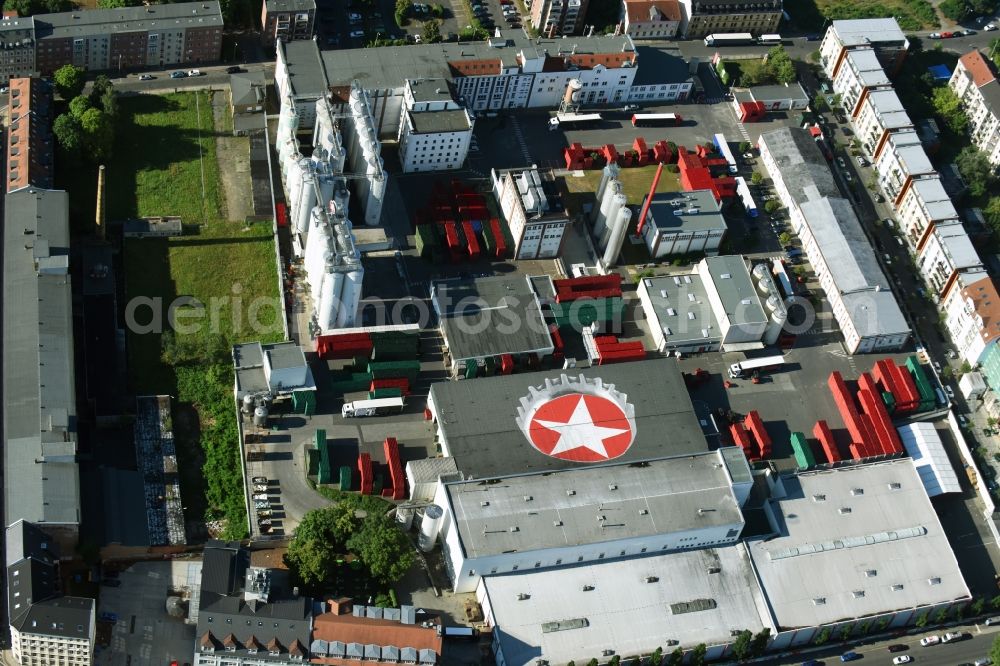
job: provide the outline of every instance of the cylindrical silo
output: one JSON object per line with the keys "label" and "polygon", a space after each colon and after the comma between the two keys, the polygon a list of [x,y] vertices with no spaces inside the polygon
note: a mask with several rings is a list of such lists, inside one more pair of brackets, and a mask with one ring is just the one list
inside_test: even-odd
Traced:
{"label": "cylindrical silo", "polygon": [[303,179],[297,209],[295,212],[295,229],[307,229],[314,209],[318,207],[316,199],[317,190],[315,183],[315,176],[310,173],[305,173]]}
{"label": "cylindrical silo", "polygon": [[598,211],[595,217],[594,232],[594,238],[597,239],[599,245],[603,250],[603,244],[606,240],[608,234],[610,222],[614,219],[608,215],[613,203],[613,199],[616,194],[621,191],[621,186],[618,180],[613,180],[608,183],[602,199],[600,199],[594,204]]}
{"label": "cylindrical silo", "polygon": [[[787,312],[783,307],[773,311],[770,315],[764,335],[763,342],[768,345],[775,344],[778,340],[783,329],[787,318]],[[770,298],[774,298],[773,294]]]}
{"label": "cylindrical silo", "polygon": [[571,106],[579,103],[581,91],[583,87],[583,84],[579,79],[575,78],[568,82],[564,93],[563,102],[564,106]]}
{"label": "cylindrical silo", "polygon": [[378,226],[381,220],[381,211],[385,193],[386,185],[386,178],[381,171],[378,175],[371,178],[368,200],[365,210],[365,222],[367,226]]}
{"label": "cylindrical silo", "polygon": [[[599,185],[596,194],[596,202],[602,201],[608,185],[610,181],[617,180],[620,169],[616,163],[610,163],[604,167]],[[596,203],[591,215],[592,219],[596,219],[596,214],[599,209]]]}
{"label": "cylindrical silo", "polygon": [[263,406],[257,406],[254,411],[253,421],[255,426],[260,427],[266,427],[268,419],[268,409]]}
{"label": "cylindrical silo", "polygon": [[772,294],[766,299],[765,305],[770,312],[774,312],[780,309],[782,309],[780,299],[776,295]]}
{"label": "cylindrical silo", "polygon": [[605,250],[602,258],[604,267],[609,268],[616,264],[632,217],[632,210],[624,205],[618,211],[613,225],[608,244]]}
{"label": "cylindrical silo", "polygon": [[627,197],[623,194],[619,193],[612,195],[606,214],[606,229],[599,241],[599,246],[602,251],[607,248],[614,230],[614,226],[618,219],[619,212],[627,206]]}
{"label": "cylindrical silo", "polygon": [[242,409],[243,413],[248,415],[253,413],[254,407],[254,398],[252,394],[247,394],[243,396],[242,405]]}
{"label": "cylindrical silo", "polygon": [[411,529],[413,520],[415,513],[415,509],[407,506],[397,506],[395,515],[396,522],[405,532]]}
{"label": "cylindrical silo", "polygon": [[443,509],[440,506],[431,504],[425,510],[418,537],[418,546],[424,552],[430,552],[435,546],[440,530],[444,513]]}
{"label": "cylindrical silo", "polygon": [[316,205],[325,206],[331,201],[333,195],[333,187],[334,177],[330,174],[326,173],[316,177],[316,183],[318,187],[318,192],[319,198]]}
{"label": "cylindrical silo", "polygon": [[341,273],[335,271],[325,273],[323,277],[319,301],[316,311],[317,324],[321,330],[328,330],[335,327],[340,302],[340,295],[339,290],[343,283],[343,277]]}
{"label": "cylindrical silo", "polygon": [[753,266],[752,272],[753,276],[758,280],[762,279],[766,276],[770,276],[770,271],[767,265],[763,263],[759,263]]}
{"label": "cylindrical silo", "polygon": [[766,294],[770,293],[770,289],[771,281],[766,277],[757,280],[757,287],[761,293]]}

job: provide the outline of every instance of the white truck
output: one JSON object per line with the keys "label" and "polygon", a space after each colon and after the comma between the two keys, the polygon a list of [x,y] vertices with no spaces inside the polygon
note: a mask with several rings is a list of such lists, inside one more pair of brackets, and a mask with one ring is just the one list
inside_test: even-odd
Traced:
{"label": "white truck", "polygon": [[742,378],[751,375],[756,371],[761,371],[778,367],[784,364],[784,357],[781,355],[777,355],[747,360],[732,364],[729,369],[729,374],[730,378]]}
{"label": "white truck", "polygon": [[342,418],[357,417],[367,417],[401,412],[405,404],[404,398],[400,397],[359,400],[345,403],[342,408]]}

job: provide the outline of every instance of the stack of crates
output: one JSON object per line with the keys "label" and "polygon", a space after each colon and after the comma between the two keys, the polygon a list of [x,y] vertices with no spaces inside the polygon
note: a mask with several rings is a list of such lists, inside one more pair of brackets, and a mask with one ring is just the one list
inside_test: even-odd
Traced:
{"label": "stack of crates", "polygon": [[369,453],[361,453],[358,458],[358,466],[360,477],[360,492],[363,494],[372,494],[374,485],[372,461]]}
{"label": "stack of crates", "polygon": [[622,322],[625,305],[624,300],[619,297],[615,297],[577,303],[571,302],[550,304],[550,310],[555,323],[561,327],[570,326],[576,330],[580,330],[596,322]]}
{"label": "stack of crates", "polygon": [[351,489],[352,479],[351,467],[345,465],[339,468],[339,489],[342,491],[348,491]]}
{"label": "stack of crates", "polygon": [[804,434],[800,432],[793,432],[790,437],[790,441],[797,464],[800,469],[807,469],[815,466],[816,462],[810,446]]}
{"label": "stack of crates", "polygon": [[401,361],[371,361],[368,365],[368,372],[372,380],[405,377],[410,381],[411,385],[415,383],[420,371],[420,360],[403,360]]}
{"label": "stack of crates", "polygon": [[331,390],[336,394],[343,394],[368,390],[373,378],[372,373],[341,371],[332,373],[332,380],[330,386]]}
{"label": "stack of crates", "polygon": [[464,366],[464,379],[475,379],[478,375],[478,362],[474,359],[466,359]]}
{"label": "stack of crates", "polygon": [[320,429],[315,432],[314,444],[314,448],[319,451],[320,457],[319,465],[317,473],[317,484],[328,484],[332,482],[329,447],[327,445],[325,429]]}
{"label": "stack of crates", "polygon": [[833,463],[841,460],[840,454],[833,437],[832,432],[825,420],[820,420],[816,422],[813,431],[813,435],[820,443],[828,462]]}
{"label": "stack of crates", "polygon": [[370,358],[377,361],[400,360],[409,360],[418,358],[420,338],[418,334],[400,331],[387,331],[383,332],[372,332],[371,337],[373,346]]}
{"label": "stack of crates", "polygon": [[299,390],[293,391],[292,396],[293,412],[299,414],[311,415],[316,413],[316,395],[315,391],[307,390]]}
{"label": "stack of crates", "polygon": [[912,378],[920,396],[919,411],[927,411],[933,409],[936,403],[934,391],[930,382],[923,368],[920,364],[916,356],[909,356],[905,362],[905,366]]}

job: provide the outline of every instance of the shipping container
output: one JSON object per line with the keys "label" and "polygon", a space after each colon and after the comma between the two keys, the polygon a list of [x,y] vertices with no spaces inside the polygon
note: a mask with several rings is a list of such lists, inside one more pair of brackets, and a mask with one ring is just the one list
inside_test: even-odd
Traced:
{"label": "shipping container", "polygon": [[924,370],[920,364],[916,356],[911,356],[906,359],[905,365],[909,375],[911,376],[920,395],[921,411],[933,409],[935,402],[933,387]]}
{"label": "shipping container", "polygon": [[496,257],[501,258],[506,257],[510,248],[515,247],[505,224],[502,224],[498,218],[491,218],[489,222],[489,227],[497,245],[496,250]]}
{"label": "shipping container", "polygon": [[293,412],[298,414],[311,415],[315,414],[316,408],[316,395],[315,391],[309,390],[300,390],[292,392],[292,398]]}
{"label": "shipping container", "polygon": [[363,494],[372,494],[373,490],[373,468],[370,454],[364,452],[359,454],[358,461],[358,465],[360,480],[360,492]]}
{"label": "shipping container", "polygon": [[392,497],[395,501],[404,499],[405,491],[405,478],[400,460],[398,443],[395,437],[388,437],[384,440],[383,447],[392,484]]}
{"label": "shipping container", "polygon": [[410,380],[411,384],[415,383],[420,371],[420,361],[416,360],[401,360],[397,361],[373,361],[368,364],[368,372],[372,379],[381,379],[405,377]]}
{"label": "shipping container", "polygon": [[326,434],[325,429],[317,429],[314,434],[314,443],[313,447],[317,450],[321,450],[325,444],[326,440]]}
{"label": "shipping container", "polygon": [[[864,416],[870,418],[876,438],[874,443],[880,454],[889,455],[895,452],[890,431],[892,427],[886,415],[886,419],[881,419],[881,414],[885,414],[884,407],[876,396],[869,391],[862,389],[858,393],[858,399],[864,410]],[[881,413],[878,411],[881,406]]]}
{"label": "shipping container", "polygon": [[462,226],[465,238],[465,248],[470,260],[478,260],[481,252],[477,234],[471,221],[463,221]]}
{"label": "shipping container", "polygon": [[349,359],[359,355],[368,355],[372,348],[372,342],[368,333],[356,334],[321,335],[316,338],[316,353],[323,360],[338,359]]}
{"label": "shipping container", "polygon": [[370,392],[380,389],[394,388],[402,390],[405,396],[409,394],[410,385],[410,381],[404,377],[398,378],[390,378],[376,379],[372,381],[369,387]]}
{"label": "shipping container", "polygon": [[512,354],[503,354],[500,358],[500,370],[502,375],[507,375],[512,374],[514,367],[514,362]]}
{"label": "shipping container", "polygon": [[860,460],[866,457],[864,450],[856,443],[852,442],[849,446],[849,448],[852,458],[856,460]]}
{"label": "shipping container", "polygon": [[591,276],[554,280],[553,285],[556,291],[556,302],[560,303],[569,302],[582,298],[602,298],[621,297],[621,276],[616,274],[601,276]]}
{"label": "shipping container", "polygon": [[896,378],[896,372],[894,363],[889,359],[878,360],[872,370],[872,374],[879,384],[884,392],[889,392],[893,397],[895,410],[902,414],[907,413],[915,409],[917,405],[909,402],[905,390],[898,385]]}
{"label": "shipping container", "polygon": [[790,441],[795,459],[799,469],[807,469],[816,466],[816,461],[809,443],[804,434],[800,432],[791,432]]}
{"label": "shipping container", "polygon": [[351,468],[347,465],[339,467],[339,489],[342,491],[348,491],[351,489],[352,481],[352,475]]}
{"label": "shipping container", "polygon": [[895,413],[896,408],[896,404],[895,399],[892,393],[887,391],[882,391],[881,395],[883,402],[886,406],[886,408],[890,415]]}
{"label": "shipping container", "polygon": [[459,239],[456,225],[452,222],[448,222],[444,224],[445,240],[450,259],[454,263],[458,261],[462,254],[462,250]]}
{"label": "shipping container", "polygon": [[474,359],[467,359],[464,366],[464,377],[467,379],[472,379],[477,377],[478,373],[478,362]]}
{"label": "shipping container", "polygon": [[740,446],[748,460],[758,460],[758,454],[752,443],[750,434],[742,423],[737,422],[730,425],[730,432],[734,442],[738,446]]}
{"label": "shipping container", "polygon": [[766,458],[771,454],[772,448],[772,441],[764,426],[759,414],[756,410],[752,410],[746,416],[744,423],[752,434],[756,443],[761,458]]}
{"label": "shipping container", "polygon": [[382,388],[369,391],[368,396],[369,400],[374,400],[386,398],[401,398],[407,395],[404,391],[398,388]]}
{"label": "shipping container", "polygon": [[832,463],[840,461],[841,457],[832,433],[828,425],[825,420],[818,420],[813,429],[813,435],[819,442],[828,462]]}
{"label": "shipping container", "polygon": [[622,322],[625,304],[622,298],[609,298],[577,303],[554,303],[550,305],[551,311],[556,324],[560,326],[569,326],[578,331],[596,322]]}
{"label": "shipping container", "polygon": [[433,249],[440,248],[440,243],[435,225],[418,225],[415,230],[415,246],[417,251],[422,258],[426,260],[431,259]]}
{"label": "shipping container", "polygon": [[897,386],[899,387],[902,394],[906,396],[907,405],[911,403],[914,405],[913,409],[919,409],[919,405],[921,401],[921,396],[917,388],[913,378],[909,371],[903,367],[893,365],[893,371]]}
{"label": "shipping container", "polygon": [[835,371],[828,377],[828,384],[842,418],[850,434],[852,441],[866,449],[874,439],[874,433],[871,433],[862,420],[854,401],[839,371]]}

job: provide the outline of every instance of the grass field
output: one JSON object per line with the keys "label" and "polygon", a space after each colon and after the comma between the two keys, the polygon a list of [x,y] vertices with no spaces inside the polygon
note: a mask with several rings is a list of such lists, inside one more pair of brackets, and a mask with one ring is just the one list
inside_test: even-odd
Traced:
{"label": "grass field", "polygon": [[820,31],[823,27],[825,20],[886,17],[895,16],[904,31],[939,28],[939,17],[929,0],[798,0],[785,7],[796,26],[803,30]]}
{"label": "grass field", "polygon": [[[163,393],[176,396],[174,424],[187,519],[226,519],[226,537],[238,538],[246,532],[236,422],[232,397],[233,374],[228,351],[233,343],[253,340],[272,341],[283,338],[271,226],[267,225],[246,226],[221,220],[221,195],[210,97],[205,92],[163,96],[141,96],[121,99],[122,120],[116,140],[115,160],[108,166],[109,218],[119,220],[135,216],[180,215],[186,228],[183,236],[177,238],[130,240],[125,243],[124,269],[127,300],[150,299],[135,311],[134,322],[148,324],[156,317],[163,325],[142,331],[130,326],[128,334],[130,385],[136,394]],[[163,361],[164,347],[175,350],[173,363]],[[179,323],[172,327],[171,311]]]}

